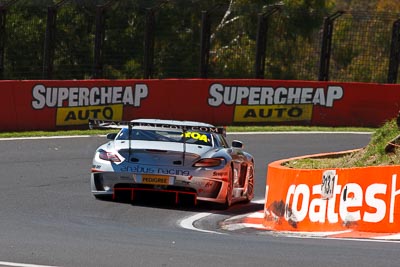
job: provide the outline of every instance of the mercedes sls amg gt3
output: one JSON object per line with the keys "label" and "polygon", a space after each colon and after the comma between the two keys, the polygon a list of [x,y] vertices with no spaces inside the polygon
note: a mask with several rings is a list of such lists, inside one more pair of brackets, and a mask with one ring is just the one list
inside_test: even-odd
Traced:
{"label": "mercedes sls amg gt3", "polygon": [[133,200],[137,191],[158,191],[173,194],[175,201],[179,203],[181,196],[192,196],[195,202],[200,201],[212,202],[224,208],[228,208],[232,203],[240,201],[249,202],[254,196],[254,161],[253,156],[244,150],[242,142],[235,140],[229,145],[227,141],[224,127],[216,127],[210,124],[191,121],[185,121],[150,119],[139,119],[130,121],[115,121],[89,120],[90,127],[115,128],[119,129],[118,133],[111,133],[107,135],[108,142],[97,148],[93,160],[91,172],[91,191],[96,198],[115,198],[116,194],[123,192],[128,193]]}

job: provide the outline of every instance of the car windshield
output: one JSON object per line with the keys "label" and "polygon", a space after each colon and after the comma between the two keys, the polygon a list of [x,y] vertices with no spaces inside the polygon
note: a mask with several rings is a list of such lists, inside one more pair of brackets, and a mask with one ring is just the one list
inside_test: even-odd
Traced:
{"label": "car windshield", "polygon": [[[204,132],[188,131],[184,132],[177,131],[173,131],[153,129],[138,129],[132,128],[130,138],[132,140],[153,141],[172,142],[183,143],[184,141],[188,144],[194,144],[199,145],[212,146],[212,134]],[[129,140],[129,131],[126,127],[119,132],[115,140]],[[186,139],[185,141],[184,136]]]}

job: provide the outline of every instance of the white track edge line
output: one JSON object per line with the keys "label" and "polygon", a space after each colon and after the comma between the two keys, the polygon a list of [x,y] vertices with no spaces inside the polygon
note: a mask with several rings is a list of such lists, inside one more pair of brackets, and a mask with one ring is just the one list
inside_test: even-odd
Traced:
{"label": "white track edge line", "polygon": [[194,226],[194,222],[201,219],[206,217],[210,215],[212,215],[212,213],[208,213],[204,212],[203,213],[199,213],[192,216],[186,218],[180,221],[179,224],[182,228],[195,231],[208,233],[219,234],[223,234],[218,232],[209,230],[199,229],[195,227]]}
{"label": "white track edge line", "polygon": [[56,266],[42,265],[32,264],[20,263],[12,262],[0,261],[0,265],[4,266],[17,267],[58,267]]}

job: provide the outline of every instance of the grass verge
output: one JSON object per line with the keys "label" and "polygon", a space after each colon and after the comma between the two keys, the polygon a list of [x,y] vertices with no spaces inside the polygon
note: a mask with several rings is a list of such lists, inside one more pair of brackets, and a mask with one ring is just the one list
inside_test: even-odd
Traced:
{"label": "grass verge", "polygon": [[373,166],[396,165],[400,165],[400,148],[388,153],[384,150],[389,142],[399,136],[400,132],[396,123],[396,120],[390,120],[380,128],[375,130],[371,137],[370,143],[365,147],[355,152],[337,157],[317,158],[307,158],[290,161],[284,164],[286,167],[304,169],[315,169],[338,168],[360,167]]}

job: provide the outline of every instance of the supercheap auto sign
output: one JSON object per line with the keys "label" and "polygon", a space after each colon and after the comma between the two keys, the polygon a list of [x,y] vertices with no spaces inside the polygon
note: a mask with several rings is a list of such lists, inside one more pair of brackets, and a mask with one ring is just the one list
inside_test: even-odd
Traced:
{"label": "supercheap auto sign", "polygon": [[315,88],[309,87],[286,87],[280,86],[275,88],[268,86],[226,86],[217,83],[211,85],[209,90],[210,96],[208,100],[208,105],[216,107],[223,105],[235,105],[234,122],[264,122],[309,121],[312,119],[313,106],[318,105],[326,107],[333,107],[335,101],[339,100],[344,96],[343,88],[339,86],[327,86],[327,88],[319,87]]}
{"label": "supercheap auto sign", "polygon": [[361,83],[337,83],[302,81],[291,81],[248,79],[239,80],[225,79],[188,79],[142,80],[92,80],[0,81],[2,99],[0,123],[0,130],[52,130],[86,125],[89,118],[111,120],[129,120],[139,118],[152,118],[201,121],[219,125],[286,125],[359,126],[378,126],[387,120],[396,116],[400,105],[400,85],[369,84]]}
{"label": "supercheap auto sign", "polygon": [[143,84],[136,84],[133,86],[95,86],[90,88],[86,87],[47,87],[42,84],[36,84],[32,90],[32,109],[39,110],[46,108],[57,108],[56,122],[56,126],[75,125],[79,125],[86,124],[89,118],[113,120],[122,120],[124,106],[140,107],[141,100],[147,97],[148,93],[147,85]]}

